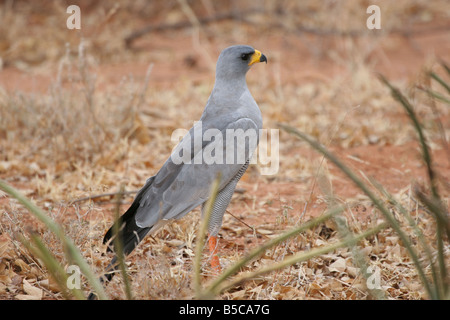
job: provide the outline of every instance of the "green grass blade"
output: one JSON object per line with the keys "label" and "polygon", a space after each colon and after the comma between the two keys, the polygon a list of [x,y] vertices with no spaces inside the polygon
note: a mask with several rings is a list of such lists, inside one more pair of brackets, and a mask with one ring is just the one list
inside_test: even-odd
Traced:
{"label": "green grass blade", "polygon": [[326,213],[286,232],[280,236],[277,237],[265,243],[251,251],[249,254],[242,258],[237,262],[220,274],[218,278],[213,281],[208,287],[205,292],[205,296],[212,296],[217,293],[217,288],[221,287],[221,284],[228,278],[239,271],[242,267],[252,260],[263,254],[266,250],[279,244],[296,235],[317,225],[330,218],[334,215],[343,211],[343,207],[336,207],[331,209]]}
{"label": "green grass blade", "polygon": [[450,76],[450,69],[444,61],[441,61],[440,63],[443,68],[445,69],[449,76]]}
{"label": "green grass blade", "polygon": [[427,167],[427,173],[429,178],[432,191],[433,195],[438,198],[438,193],[435,179],[436,175],[431,165],[432,161],[431,156],[422,127],[414,111],[414,109],[407,99],[398,89],[392,86],[386,78],[380,75],[381,80],[391,91],[392,96],[402,105],[410,118],[416,131],[417,131],[419,137],[419,141],[421,145],[422,152],[422,156],[424,160]]}
{"label": "green grass blade", "polygon": [[[344,241],[349,241],[349,246],[351,250],[353,261],[361,272],[367,282],[372,275],[368,270],[369,267],[363,255],[357,246],[357,242],[354,241],[355,236],[348,226],[346,220],[340,215],[336,215],[334,218],[337,228],[339,234],[343,242]],[[378,300],[386,300],[386,296],[384,291],[380,289],[374,289],[366,288],[372,297],[376,298]]]}
{"label": "green grass blade", "polygon": [[300,132],[294,128],[284,124],[279,124],[282,129],[305,141],[332,162],[348,177],[355,183],[357,187],[367,195],[375,206],[379,209],[382,214],[399,236],[408,252],[415,265],[416,269],[429,296],[434,299],[437,297],[426,276],[417,254],[414,249],[409,238],[401,228],[390,211],[386,208],[381,200],[376,197],[368,187],[364,184],[360,178],[329,151],[319,143],[305,134]]}
{"label": "green grass blade", "polygon": [[448,98],[447,98],[439,93],[436,92],[429,89],[421,88],[419,88],[419,89],[424,91],[432,97],[441,101],[449,105],[450,105],[450,99]]}
{"label": "green grass blade", "polygon": [[115,221],[113,225],[113,233],[115,236],[113,237],[115,253],[117,257],[117,262],[124,282],[125,290],[125,294],[128,301],[133,299],[130,282],[127,272],[127,270],[125,262],[125,258],[123,250],[123,245],[120,237],[118,236],[120,231],[120,208],[121,200],[124,194],[124,188],[125,187],[121,186],[119,191],[116,196],[115,215]]}
{"label": "green grass blade", "polygon": [[342,247],[356,245],[361,240],[377,233],[388,226],[387,223],[382,223],[375,227],[353,237],[353,238],[340,241],[334,244],[314,249],[307,252],[302,252],[288,257],[278,263],[274,263],[268,266],[253,272],[247,272],[227,282],[222,283],[221,285],[215,288],[214,293],[217,294],[224,291],[228,288],[233,287],[244,281],[256,278],[256,277],[293,265],[330,252]]}
{"label": "green grass blade", "polygon": [[30,241],[21,236],[20,241],[27,249],[29,251],[43,263],[47,270],[50,276],[56,283],[61,291],[62,294],[65,299],[71,299],[73,295],[73,297],[80,300],[84,300],[85,298],[82,293],[78,290],[70,290],[67,285],[68,278],[67,274],[63,268],[43,243],[41,239],[37,235],[33,234],[30,237]]}
{"label": "green grass blade", "polygon": [[[426,165],[432,196],[433,202],[440,203],[440,197],[437,186],[436,174],[432,165],[432,158],[422,127],[414,110],[414,109],[405,96],[397,88],[393,87],[385,77],[380,76],[381,81],[388,86],[394,99],[398,100],[403,107],[410,118],[417,133],[419,138],[419,142],[421,146],[423,159]],[[442,217],[446,217],[447,214],[445,210],[442,214],[436,213],[435,218],[437,226],[436,231],[436,237],[438,252],[438,257],[441,280],[440,283],[447,284],[447,268],[446,270],[443,236],[444,230],[448,228],[447,219]],[[445,296],[445,292],[437,292],[437,298],[441,298]],[[436,286],[440,285],[436,282]]]}
{"label": "green grass blade", "polygon": [[413,228],[414,232],[418,239],[424,251],[431,269],[432,275],[433,280],[436,285],[439,285],[438,277],[438,273],[436,269],[432,252],[431,248],[425,238],[423,234],[417,224],[406,209],[379,183],[374,178],[370,178],[370,181],[374,187],[378,190],[387,198],[389,202],[393,204],[396,208],[407,220],[410,226]]}
{"label": "green grass blade", "polygon": [[429,74],[431,78],[432,78],[437,81],[440,85],[446,89],[449,94],[450,92],[450,86],[435,73],[434,72],[430,72]]}
{"label": "green grass blade", "polygon": [[100,282],[94,274],[85,260],[82,256],[79,250],[72,241],[72,240],[65,236],[63,229],[49,217],[38,207],[14,188],[1,179],[0,180],[0,189],[7,193],[12,197],[16,199],[36,217],[45,224],[47,228],[53,232],[60,240],[63,244],[68,260],[73,262],[78,265],[81,271],[94,289],[98,292],[99,299],[107,299],[106,295]]}
{"label": "green grass blade", "polygon": [[201,264],[202,252],[204,247],[205,241],[205,237],[214,204],[217,196],[220,180],[221,174],[215,179],[211,189],[211,194],[206,204],[204,214],[198,231],[195,251],[194,270],[194,280],[195,296],[198,298],[205,296],[201,285]]}

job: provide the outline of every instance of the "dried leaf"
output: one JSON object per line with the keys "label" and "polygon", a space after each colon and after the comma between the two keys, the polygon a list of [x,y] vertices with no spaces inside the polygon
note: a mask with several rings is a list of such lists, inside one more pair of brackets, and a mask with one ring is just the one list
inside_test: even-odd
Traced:
{"label": "dried leaf", "polygon": [[11,247],[11,241],[9,237],[5,234],[1,234],[3,235],[0,235],[0,262],[3,258],[7,259],[11,259],[12,258],[11,253],[12,248]]}
{"label": "dried leaf", "polygon": [[355,278],[359,275],[360,271],[360,269],[356,267],[348,266],[346,269],[346,271],[350,277]]}
{"label": "dried leaf", "polygon": [[0,283],[0,294],[5,294],[7,291],[7,286],[1,282]]}
{"label": "dried leaf", "polygon": [[26,262],[19,258],[14,260],[14,265],[20,269],[20,272],[18,273],[27,273],[29,272],[31,268],[29,266]]}
{"label": "dried leaf", "polygon": [[18,300],[41,300],[41,298],[33,295],[29,295],[19,294],[14,297]]}
{"label": "dried leaf", "polygon": [[27,300],[38,300],[42,299],[43,294],[43,290],[32,285],[25,279],[23,279],[23,289],[25,293],[27,293],[29,299],[24,299]]}
{"label": "dried leaf", "polygon": [[330,272],[337,272],[341,273],[345,272],[345,271],[347,267],[346,264],[347,266],[346,260],[342,258],[339,258],[328,267]]}
{"label": "dried leaf", "polygon": [[50,277],[51,278],[45,279],[39,282],[39,285],[46,289],[51,291],[54,292],[60,292],[60,288],[58,284]]}
{"label": "dried leaf", "polygon": [[246,290],[244,289],[245,290],[241,290],[234,292],[231,294],[232,300],[241,300],[245,297],[246,293]]}
{"label": "dried leaf", "polygon": [[175,247],[180,247],[186,244],[185,243],[185,242],[181,240],[175,239],[171,239],[173,240],[167,240],[166,243],[167,244],[170,246]]}

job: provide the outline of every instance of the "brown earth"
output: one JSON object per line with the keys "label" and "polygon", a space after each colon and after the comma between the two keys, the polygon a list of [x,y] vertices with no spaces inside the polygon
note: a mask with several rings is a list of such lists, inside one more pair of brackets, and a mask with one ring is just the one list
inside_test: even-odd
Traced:
{"label": "brown earth", "polygon": [[[395,81],[412,84],[418,79],[426,66],[437,57],[445,61],[450,62],[450,34],[446,28],[433,32],[416,32],[412,28],[407,35],[387,34],[378,37],[364,36],[352,38],[324,36],[308,33],[300,35],[287,34],[282,36],[276,31],[268,32],[263,38],[253,33],[250,43],[268,56],[269,63],[265,72],[259,70],[258,76],[271,74],[270,79],[278,78],[282,86],[286,84],[300,87],[311,82],[327,83],[338,77],[348,77],[353,71],[351,64],[341,63],[350,55],[359,50],[365,51],[362,63],[369,66],[372,73],[380,73]],[[235,251],[242,251],[264,240],[266,236],[281,231],[291,224],[320,214],[327,208],[326,201],[316,176],[304,178],[286,176],[262,177],[254,170],[250,170],[238,185],[239,190],[228,209],[235,217],[226,216],[221,236],[222,256],[232,256]],[[194,36],[188,31],[179,32],[165,31],[152,33],[134,43],[132,51],[123,50],[125,59],[98,63],[92,69],[100,84],[95,90],[100,91],[118,87],[124,77],[133,77],[139,84],[144,81],[149,64],[153,64],[149,82],[150,91],[170,90],[187,83],[193,86],[200,84],[213,87],[213,69],[206,56],[215,57],[224,46],[224,41],[209,39],[207,53],[200,52]],[[410,194],[415,186],[428,184],[426,169],[420,155],[419,142],[410,140],[401,144],[375,143],[353,146],[331,144],[330,149],[354,170],[374,178],[393,194]],[[29,94],[46,94],[55,81],[58,70],[57,63],[48,63],[36,68],[19,68],[13,65],[7,65],[0,71],[0,87],[7,92],[23,92]],[[360,205],[353,210],[357,219],[371,220],[370,206],[360,191],[341,172],[328,162],[327,166],[333,193],[339,201],[345,202],[351,207],[353,203]],[[450,179],[450,161],[449,152],[442,141],[436,140],[433,144],[432,155],[442,186],[443,197],[448,201]],[[305,145],[293,145],[286,149],[280,164],[283,169],[283,159],[299,157],[311,162],[321,162],[321,157]],[[113,205],[108,201],[95,203],[97,208],[88,218],[112,220]],[[19,178],[0,170],[0,177],[8,180],[19,189],[37,188],[20,182]],[[401,112],[393,111],[389,119],[410,126],[408,118]],[[444,26],[449,21],[435,21],[420,25],[420,30]],[[440,120],[447,131],[450,126],[448,113],[441,116]],[[258,78],[249,72],[249,87],[258,86]],[[333,49],[341,53],[341,57],[334,57],[326,54]],[[3,208],[8,206],[8,198],[1,198],[0,203]],[[245,224],[255,227],[260,236],[252,237],[253,230]],[[157,171],[156,166],[147,172],[149,177]],[[346,42],[353,41],[354,48],[346,48]],[[277,119],[268,119],[263,115],[270,124]],[[312,47],[318,48],[319,53],[313,51]],[[346,121],[352,122],[351,114]],[[66,213],[74,214],[71,208]],[[142,176],[142,184],[147,177]],[[139,57],[133,62],[133,56]],[[110,222],[102,222],[105,226]]]}

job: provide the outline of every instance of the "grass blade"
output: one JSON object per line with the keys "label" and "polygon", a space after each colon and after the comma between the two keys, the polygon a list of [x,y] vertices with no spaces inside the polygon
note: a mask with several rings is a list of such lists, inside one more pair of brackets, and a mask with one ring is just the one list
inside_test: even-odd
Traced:
{"label": "grass blade", "polygon": [[0,189],[7,193],[12,197],[16,199],[37,218],[47,226],[60,240],[63,244],[68,260],[73,262],[78,265],[81,271],[91,285],[98,293],[100,299],[106,299],[106,295],[101,284],[90,268],[78,249],[72,241],[72,240],[65,236],[62,228],[49,217],[38,207],[14,188],[1,179],[0,180]]}
{"label": "grass blade", "polygon": [[409,102],[398,89],[392,86],[386,78],[380,75],[381,80],[391,91],[392,96],[402,105],[410,118],[419,136],[419,141],[421,145],[422,152],[422,156],[424,160],[427,167],[427,172],[430,182],[432,192],[435,197],[439,197],[438,196],[435,177],[436,177],[435,173],[431,165],[432,161],[431,156],[422,127],[416,115],[412,106]]}
{"label": "grass blade", "polygon": [[305,134],[300,132],[294,128],[284,124],[279,124],[282,129],[305,141],[332,162],[346,175],[355,183],[357,187],[365,193],[369,197],[372,202],[380,211],[393,229],[397,232],[415,265],[418,273],[424,285],[429,296],[434,299],[438,298],[431,286],[426,276],[423,268],[409,238],[403,231],[391,212],[386,208],[381,200],[376,197],[368,187],[364,184],[360,178],[329,151],[319,143]]}
{"label": "grass blade", "polygon": [[436,92],[429,89],[421,88],[418,89],[425,91],[428,94],[433,98],[437,99],[449,105],[450,105],[450,99],[449,99],[445,97],[439,93]]}
{"label": "grass blade", "polygon": [[127,300],[132,300],[133,298],[131,290],[131,287],[127,271],[123,249],[123,245],[120,237],[118,236],[120,231],[120,208],[121,200],[124,194],[124,188],[122,184],[119,191],[116,196],[115,215],[115,221],[113,225],[114,243],[115,253],[117,257],[117,261],[124,283],[125,288],[125,292]]}
{"label": "grass blade", "polygon": [[330,218],[334,215],[342,211],[344,209],[341,207],[336,207],[331,209],[326,213],[299,226],[265,243],[252,251],[246,256],[241,259],[223,272],[222,272],[220,276],[211,283],[206,290],[204,294],[205,297],[212,296],[217,294],[217,288],[221,287],[223,282],[229,277],[236,273],[247,263],[261,255],[267,250],[296,235],[317,225]]}
{"label": "grass blade", "polygon": [[378,190],[387,198],[389,202],[393,204],[397,209],[407,220],[410,226],[413,228],[414,232],[418,239],[424,251],[431,269],[432,275],[433,280],[436,285],[439,285],[438,277],[438,273],[436,269],[433,257],[432,251],[423,234],[420,229],[407,210],[379,183],[374,179],[370,177],[370,181],[374,187]]}
{"label": "grass blade", "polygon": [[254,272],[247,272],[227,282],[221,284],[215,288],[214,293],[218,294],[228,288],[235,286],[244,281],[255,278],[264,274],[287,267],[288,266],[311,259],[311,258],[325,254],[342,247],[356,245],[361,240],[377,233],[388,226],[387,223],[383,223],[358,235],[350,239],[343,240],[331,245],[313,249],[307,252],[302,252],[291,256],[278,263],[274,263],[266,267],[260,269]]}
{"label": "grass blade", "polygon": [[81,291],[77,289],[70,289],[67,285],[68,276],[64,269],[61,265],[54,257],[42,241],[38,235],[32,234],[30,242],[22,236],[20,238],[21,243],[35,256],[39,258],[45,266],[49,274],[57,284],[60,289],[62,294],[65,299],[71,299],[72,296],[80,300],[84,300],[85,298]]}
{"label": "grass blade", "polygon": [[204,215],[201,222],[198,232],[195,251],[194,270],[194,280],[195,296],[198,298],[204,296],[203,291],[201,284],[201,264],[202,252],[204,247],[205,241],[205,237],[212,211],[217,196],[220,180],[220,174],[215,180],[212,186],[211,190],[211,194],[206,204]]}
{"label": "grass blade", "polygon": [[441,61],[440,63],[443,68],[445,69],[449,76],[450,76],[450,69],[444,61]]}
{"label": "grass blade", "polygon": [[[440,203],[441,201],[437,186],[436,174],[432,165],[432,158],[422,127],[414,110],[414,109],[406,97],[404,97],[400,90],[392,86],[386,78],[380,75],[380,80],[390,88],[392,96],[397,100],[398,100],[405,110],[412,122],[414,127],[417,132],[422,151],[422,156],[426,166],[432,195],[431,194],[432,200],[428,203]],[[440,283],[445,284],[447,283],[447,272],[445,260],[443,237],[444,230],[448,229],[447,215],[446,211],[435,210],[431,209],[430,212],[435,212],[436,230],[436,237],[438,252],[438,257],[441,280]],[[444,292],[440,292],[437,290],[438,297],[442,297],[445,296],[447,289],[446,285]],[[436,282],[436,286],[440,285]]]}
{"label": "grass blade", "polygon": [[432,78],[437,81],[440,85],[446,89],[449,94],[450,92],[450,86],[435,73],[430,71],[429,76]]}

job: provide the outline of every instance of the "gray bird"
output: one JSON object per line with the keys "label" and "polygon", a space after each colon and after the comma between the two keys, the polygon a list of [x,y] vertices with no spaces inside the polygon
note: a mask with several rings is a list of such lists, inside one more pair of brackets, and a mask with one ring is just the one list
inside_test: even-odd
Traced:
{"label": "gray bird", "polygon": [[[216,246],[217,236],[221,226],[224,213],[231,200],[232,195],[239,180],[247,169],[251,156],[259,141],[259,131],[262,127],[262,118],[260,110],[248,89],[246,82],[246,74],[252,65],[258,62],[267,62],[267,58],[259,51],[247,45],[236,45],[224,49],[219,56],[216,67],[215,84],[202,115],[174,150],[172,154],[155,176],[148,179],[143,187],[138,193],[130,207],[119,219],[120,230],[119,235],[124,254],[128,255],[147,234],[151,234],[172,219],[179,219],[202,204],[202,215],[204,211],[204,206],[210,195],[212,184],[220,176],[219,189],[211,215],[208,227],[211,256],[211,266],[216,269],[220,269]],[[113,237],[113,227],[106,232],[103,242],[109,244],[108,251],[115,251]],[[117,257],[114,257],[102,281],[111,279],[116,269]]]}

